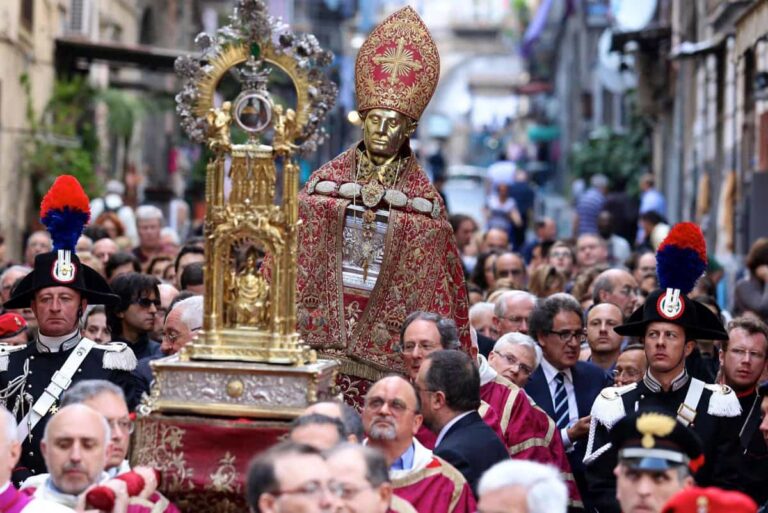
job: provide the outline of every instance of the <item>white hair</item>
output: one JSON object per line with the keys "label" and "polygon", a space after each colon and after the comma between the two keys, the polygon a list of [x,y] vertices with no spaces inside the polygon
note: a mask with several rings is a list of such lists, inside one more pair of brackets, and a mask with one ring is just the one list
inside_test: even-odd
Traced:
{"label": "white hair", "polygon": [[505,460],[494,465],[483,474],[479,482],[478,493],[480,497],[485,494],[503,488],[517,486],[524,488],[526,492],[527,512],[532,513],[567,513],[568,493],[567,488],[558,470],[552,466],[525,460]]}
{"label": "white hair", "polygon": [[136,208],[135,215],[137,222],[141,220],[152,220],[156,219],[162,222],[164,218],[162,211],[157,207],[153,205],[143,205]]}
{"label": "white hair", "polygon": [[471,323],[474,318],[485,313],[490,313],[492,316],[494,313],[494,304],[489,302],[478,302],[471,306],[469,310],[469,318]]}
{"label": "white hair", "polygon": [[17,264],[18,265],[12,265],[5,270],[0,275],[0,282],[9,274],[14,272],[23,273],[25,276],[34,270],[30,267],[25,265],[21,265]]}
{"label": "white hair", "polygon": [[4,407],[0,405],[0,421],[3,427],[5,444],[6,447],[17,440],[17,423],[15,417]]}
{"label": "white hair", "polygon": [[495,301],[495,307],[494,312],[495,316],[500,318],[506,316],[506,304],[508,300],[521,299],[529,299],[535,306],[537,302],[537,297],[529,292],[520,290],[505,291],[497,297]]}
{"label": "white hair", "polygon": [[177,231],[170,227],[165,227],[161,229],[160,234],[161,237],[170,236],[172,244],[180,245],[181,241]]}
{"label": "white hair", "polygon": [[200,328],[203,322],[203,306],[204,300],[202,295],[196,295],[183,300],[182,300],[175,304],[172,310],[180,309],[180,320],[191,330]]}
{"label": "white hair", "polygon": [[519,345],[527,347],[533,350],[535,355],[535,365],[533,371],[540,365],[542,357],[542,349],[532,338],[525,334],[518,332],[510,332],[500,337],[494,345],[493,350],[496,351],[500,351],[505,345]]}
{"label": "white hair", "polygon": [[474,327],[470,326],[469,331],[470,331],[470,335],[471,345],[472,347],[479,350],[478,338],[477,331]]}

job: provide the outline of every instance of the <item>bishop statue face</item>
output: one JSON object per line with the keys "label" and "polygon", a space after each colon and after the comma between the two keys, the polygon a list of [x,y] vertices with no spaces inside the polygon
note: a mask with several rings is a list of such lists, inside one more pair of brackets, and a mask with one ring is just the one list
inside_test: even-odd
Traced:
{"label": "bishop statue face", "polygon": [[394,110],[376,108],[369,111],[365,114],[363,125],[364,135],[364,143],[368,156],[374,164],[379,165],[389,162],[395,158],[403,145],[413,133],[416,127],[416,123],[406,116]]}

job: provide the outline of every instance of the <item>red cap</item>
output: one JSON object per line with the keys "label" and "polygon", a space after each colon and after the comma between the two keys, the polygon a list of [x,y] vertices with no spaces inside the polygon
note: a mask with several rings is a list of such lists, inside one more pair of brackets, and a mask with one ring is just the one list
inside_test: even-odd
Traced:
{"label": "red cap", "polygon": [[20,333],[27,328],[27,322],[20,314],[13,312],[9,312],[4,314],[0,315],[0,340],[12,337]]}
{"label": "red cap", "polygon": [[662,513],[757,513],[758,505],[748,496],[742,493],[734,491],[727,491],[714,487],[703,488],[695,487],[690,487],[682,490],[674,495],[662,508]]}

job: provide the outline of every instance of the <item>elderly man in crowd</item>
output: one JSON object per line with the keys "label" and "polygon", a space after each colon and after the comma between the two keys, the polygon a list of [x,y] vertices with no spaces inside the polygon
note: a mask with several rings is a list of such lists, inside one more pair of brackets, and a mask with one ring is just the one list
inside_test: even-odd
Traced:
{"label": "elderly man in crowd", "polygon": [[542,356],[541,347],[531,338],[523,333],[513,332],[502,336],[496,342],[491,353],[488,358],[488,365],[501,376],[522,388],[526,385],[530,377],[540,364]]}
{"label": "elderly man in crowd", "polygon": [[496,340],[498,335],[496,327],[494,324],[494,311],[495,307],[493,303],[485,302],[480,302],[473,305],[472,306],[469,311],[470,325],[476,330],[478,334],[493,340]]}
{"label": "elderly man in crowd", "polygon": [[513,332],[528,333],[528,327],[529,317],[537,302],[537,298],[528,292],[524,291],[508,291],[499,295],[495,302],[494,321],[499,336]]}
{"label": "elderly man in crowd", "polygon": [[638,382],[642,379],[647,369],[647,360],[643,344],[633,343],[624,348],[617,360],[613,373],[615,386],[623,386]]}
{"label": "elderly man in crowd", "polygon": [[332,474],[331,486],[341,490],[339,500],[343,509],[338,510],[353,513],[385,513],[392,511],[399,513],[415,513],[415,509],[408,502],[393,494],[393,489],[386,460],[380,451],[365,446],[347,443],[343,443],[326,452],[327,463]]}
{"label": "elderly man in crowd", "polygon": [[468,355],[460,351],[442,350],[428,354],[422,365],[415,381],[425,425],[437,436],[434,453],[444,459],[462,473],[476,495],[478,481],[483,472],[498,462],[507,460],[509,456],[505,447],[495,433],[482,419],[477,411],[480,406],[480,377],[476,365]]}
{"label": "elderly man in crowd", "polygon": [[0,512],[5,513],[62,513],[71,512],[71,510],[57,503],[40,498],[33,498],[18,491],[10,481],[12,472],[19,458],[21,450],[21,445],[17,440],[17,432],[16,421],[13,415],[4,408],[0,406]]}
{"label": "elderly man in crowd", "polygon": [[310,446],[288,442],[282,442],[259,455],[250,465],[246,482],[246,500],[251,511],[255,513],[335,513],[341,507],[338,497],[340,489],[330,484],[331,472],[320,451]]}
{"label": "elderly man in crowd", "polygon": [[395,494],[407,501],[420,513],[474,513],[476,504],[468,484],[460,472],[426,448],[414,437],[423,423],[418,396],[412,385],[402,378],[394,376],[383,378],[372,385],[367,393],[363,410],[363,424],[368,440],[368,445],[382,451],[389,467]]}
{"label": "elderly man in crowd", "polygon": [[[551,433],[555,431],[553,420],[532,402],[523,390],[494,371],[483,357],[476,354],[480,376],[480,396],[483,403],[480,413],[484,421],[499,434],[512,457],[520,459],[530,459],[555,465],[565,474],[572,473],[559,435]],[[458,337],[454,323],[436,314],[424,312],[414,312],[406,319],[401,330],[401,348],[411,381],[415,382],[423,359],[429,354],[442,349],[459,349]],[[418,432],[419,442],[430,448],[434,447],[435,435],[425,427]],[[574,485],[571,489],[571,499],[576,503],[580,501],[579,494]]]}
{"label": "elderly man in crowd", "polygon": [[143,268],[150,262],[152,258],[162,252],[162,246],[160,234],[164,221],[164,217],[162,211],[157,207],[150,205],[143,205],[136,209],[136,225],[139,241],[138,246],[133,249],[133,254],[137,257]]}
{"label": "elderly man in crowd", "polygon": [[483,474],[478,489],[478,513],[565,513],[567,509],[568,490],[560,474],[554,467],[531,461],[510,460],[498,463]]}
{"label": "elderly man in crowd", "polygon": [[140,377],[147,387],[151,384],[154,378],[150,363],[162,357],[178,353],[182,348],[193,340],[202,328],[203,320],[203,306],[204,301],[202,296],[193,296],[174,303],[165,318],[162,341],[159,350],[140,359],[134,374]]}
{"label": "elderly man in crowd", "polygon": [[153,329],[150,333],[150,339],[160,341],[163,339],[163,327],[171,305],[175,299],[179,294],[179,290],[172,285],[165,283],[159,283],[158,288],[160,295],[160,305],[155,316],[155,321]]}
{"label": "elderly man in crowd", "polygon": [[593,304],[608,303],[612,303],[616,305],[621,309],[623,316],[628,317],[635,309],[638,301],[639,293],[638,284],[634,277],[627,271],[620,269],[610,269],[601,273],[595,280],[593,286]]}

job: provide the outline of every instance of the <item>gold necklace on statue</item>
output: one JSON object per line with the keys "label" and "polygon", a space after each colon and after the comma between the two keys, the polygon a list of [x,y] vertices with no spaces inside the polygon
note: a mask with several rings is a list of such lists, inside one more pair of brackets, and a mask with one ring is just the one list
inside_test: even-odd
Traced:
{"label": "gold necklace on statue", "polygon": [[[362,216],[361,231],[359,240],[354,241],[354,259],[363,270],[363,281],[367,281],[368,271],[371,263],[384,248],[375,242],[376,224],[376,217],[375,208],[383,197],[387,188],[393,187],[398,181],[403,158],[398,159],[396,164],[392,162],[377,166],[370,161],[365,153],[357,150],[357,167],[354,180],[356,186],[360,180],[367,182],[362,186],[361,193],[364,210]],[[353,198],[353,215],[356,219],[356,194]]]}

